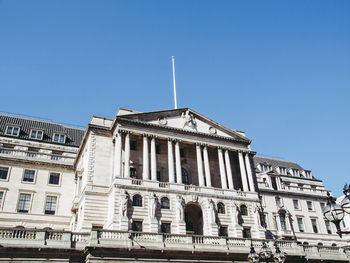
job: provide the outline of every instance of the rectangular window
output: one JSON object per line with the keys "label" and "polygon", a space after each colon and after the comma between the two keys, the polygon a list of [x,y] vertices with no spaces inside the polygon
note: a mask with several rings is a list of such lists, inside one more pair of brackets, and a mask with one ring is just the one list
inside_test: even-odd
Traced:
{"label": "rectangular window", "polygon": [[20,129],[20,128],[12,126],[8,126],[6,130],[6,135],[17,136],[19,135]]}
{"label": "rectangular window", "polygon": [[21,193],[19,199],[17,212],[22,213],[28,213],[30,206],[31,198],[31,194],[29,194]]}
{"label": "rectangular window", "polygon": [[297,218],[297,221],[299,229],[300,232],[304,232],[304,228],[303,219],[301,218]]}
{"label": "rectangular window", "polygon": [[7,167],[0,167],[0,179],[3,180],[7,180],[9,168]]}
{"label": "rectangular window", "polygon": [[305,175],[307,178],[311,178],[311,171],[305,171]]}
{"label": "rectangular window", "polygon": [[311,201],[307,201],[307,206],[309,211],[313,211],[312,201],[311,203]]}
{"label": "rectangular window", "polygon": [[275,199],[276,205],[280,207],[281,205],[281,199],[279,197],[275,197]]}
{"label": "rectangular window", "polygon": [[137,149],[137,142],[135,140],[131,140],[133,141],[130,141],[130,150],[132,150],[136,151]]}
{"label": "rectangular window", "polygon": [[142,221],[138,221],[134,220],[132,223],[132,231],[138,232],[142,232]]}
{"label": "rectangular window", "polygon": [[161,233],[171,233],[171,223],[166,223],[162,222],[161,225]]}
{"label": "rectangular window", "polygon": [[160,145],[158,144],[156,144],[156,154],[160,154]]}
{"label": "rectangular window", "polygon": [[30,157],[37,157],[37,152],[38,154],[39,150],[38,148],[28,147],[28,149],[27,156]]}
{"label": "rectangular window", "polygon": [[65,135],[63,134],[55,133],[53,137],[53,141],[59,143],[65,143]]}
{"label": "rectangular window", "polygon": [[282,175],[286,175],[287,173],[286,169],[287,168],[283,167],[278,168],[280,169],[280,174]]}
{"label": "rectangular window", "polygon": [[130,177],[132,178],[136,178],[137,174],[136,172],[136,168],[132,167],[130,169]]}
{"label": "rectangular window", "polygon": [[59,151],[52,151],[51,160],[60,160],[62,158],[63,152]]}
{"label": "rectangular window", "polygon": [[227,237],[228,235],[228,227],[226,226],[220,226],[219,231],[219,236],[223,237]]}
{"label": "rectangular window", "polygon": [[267,164],[261,164],[261,168],[262,172],[268,172],[272,170],[272,166]]}
{"label": "rectangular window", "polygon": [[299,201],[297,200],[293,200],[294,209],[298,210],[299,208]]}
{"label": "rectangular window", "polygon": [[2,202],[3,200],[4,192],[0,192],[0,208],[2,208]]}
{"label": "rectangular window", "polygon": [[286,217],[285,213],[280,213],[279,215],[281,227],[281,230],[286,231],[287,229],[286,221]]}
{"label": "rectangular window", "polygon": [[8,144],[0,144],[0,153],[5,154],[12,154],[14,149],[14,145]]}
{"label": "rectangular window", "polygon": [[157,171],[157,181],[159,181],[160,183],[161,179],[161,172],[159,171]]}
{"label": "rectangular window", "polygon": [[299,175],[299,170],[297,169],[292,169],[292,175],[298,177]]}
{"label": "rectangular window", "polygon": [[35,139],[42,140],[43,136],[43,131],[41,130],[31,130],[30,137],[31,139]]}
{"label": "rectangular window", "polygon": [[49,182],[49,184],[55,185],[59,185],[60,179],[60,174],[58,173],[50,173]]}
{"label": "rectangular window", "polygon": [[325,208],[325,203],[320,203],[320,204],[321,209],[322,213]]}
{"label": "rectangular window", "polygon": [[276,178],[275,177],[271,177],[272,186],[274,190],[277,190],[278,189],[277,184]]}
{"label": "rectangular window", "polygon": [[46,201],[45,210],[45,214],[47,214],[54,215],[56,210],[57,202],[57,196],[47,196]]}
{"label": "rectangular window", "polygon": [[328,234],[332,234],[332,231],[331,226],[329,221],[325,221],[325,223],[327,231]]}
{"label": "rectangular window", "polygon": [[180,148],[180,157],[183,158],[185,157],[185,152],[183,148]]}
{"label": "rectangular window", "polygon": [[311,219],[311,221],[314,233],[318,233],[317,222],[317,220],[315,219]]}
{"label": "rectangular window", "polygon": [[23,180],[21,181],[26,182],[34,182],[35,175],[35,171],[33,170],[29,170],[25,169],[23,177]]}
{"label": "rectangular window", "polygon": [[251,233],[250,228],[244,228],[243,231],[243,238],[251,238]]}

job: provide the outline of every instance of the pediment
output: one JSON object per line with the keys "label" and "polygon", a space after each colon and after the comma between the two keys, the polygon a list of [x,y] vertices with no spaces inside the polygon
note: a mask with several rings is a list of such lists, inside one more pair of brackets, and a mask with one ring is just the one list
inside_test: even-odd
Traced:
{"label": "pediment", "polygon": [[185,109],[181,109],[162,111],[154,112],[130,114],[119,116],[124,119],[128,119],[149,124],[189,131],[196,133],[197,132],[203,134],[213,135],[250,142],[250,140],[244,136],[241,132],[229,129],[202,115],[188,108],[183,108]]}

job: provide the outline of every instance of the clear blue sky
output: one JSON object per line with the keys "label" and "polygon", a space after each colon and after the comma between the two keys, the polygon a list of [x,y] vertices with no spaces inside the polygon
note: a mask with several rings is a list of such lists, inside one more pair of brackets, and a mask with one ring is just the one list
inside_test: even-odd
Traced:
{"label": "clear blue sky", "polygon": [[308,169],[339,197],[343,183],[350,180],[349,164],[350,134],[349,114],[350,82],[350,1],[287,1],[195,1],[85,1],[30,1],[0,0],[0,81],[1,99],[0,110],[47,118],[57,121],[86,126],[92,115],[114,117],[118,107],[126,107],[142,111],[153,111],[173,108],[171,56],[175,56],[179,107],[189,107],[230,128],[245,130],[248,137],[253,140],[252,148],[259,153],[295,161]]}

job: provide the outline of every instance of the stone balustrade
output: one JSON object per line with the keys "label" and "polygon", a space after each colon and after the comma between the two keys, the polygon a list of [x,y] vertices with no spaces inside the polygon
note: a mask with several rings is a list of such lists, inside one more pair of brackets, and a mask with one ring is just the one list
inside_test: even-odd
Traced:
{"label": "stone balustrade", "polygon": [[[70,248],[81,250],[88,246],[103,247],[113,247],[135,249],[178,250],[203,251],[214,251],[220,253],[230,253],[249,254],[251,243],[258,252],[265,241],[274,252],[274,240],[236,238],[230,237],[201,236],[197,235],[187,235],[165,234],[138,232],[125,232],[113,230],[93,230],[89,233],[77,233],[65,231],[13,228],[0,228],[0,244],[4,247],[27,247]],[[284,240],[278,240],[277,243],[281,250],[285,252],[290,256],[304,257],[307,259],[313,259],[320,258],[324,260],[350,260],[349,247],[335,247],[321,246],[299,245],[296,241]]]}

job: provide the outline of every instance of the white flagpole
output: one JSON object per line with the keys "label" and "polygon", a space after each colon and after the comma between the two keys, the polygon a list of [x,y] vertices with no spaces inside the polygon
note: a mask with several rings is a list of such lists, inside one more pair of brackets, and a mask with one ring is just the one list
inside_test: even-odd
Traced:
{"label": "white flagpole", "polygon": [[172,56],[172,60],[173,72],[173,79],[174,95],[174,106],[176,110],[177,108],[177,102],[176,89],[175,74],[175,69],[174,60],[174,56]]}

